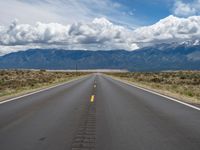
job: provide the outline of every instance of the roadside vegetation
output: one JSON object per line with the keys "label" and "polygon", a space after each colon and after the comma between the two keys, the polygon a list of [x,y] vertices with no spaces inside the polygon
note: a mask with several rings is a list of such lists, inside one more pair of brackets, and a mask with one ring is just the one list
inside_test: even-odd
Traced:
{"label": "roadside vegetation", "polygon": [[107,74],[110,75],[132,82],[137,85],[147,88],[152,89],[163,94],[167,95],[192,103],[200,104],[200,71],[178,71],[176,72],[157,72],[137,73],[111,73]]}
{"label": "roadside vegetation", "polygon": [[64,82],[83,75],[85,75],[88,73],[74,72],[53,72],[42,70],[38,71],[26,70],[0,70],[0,100],[8,98],[14,96],[30,92],[36,90],[53,85]]}

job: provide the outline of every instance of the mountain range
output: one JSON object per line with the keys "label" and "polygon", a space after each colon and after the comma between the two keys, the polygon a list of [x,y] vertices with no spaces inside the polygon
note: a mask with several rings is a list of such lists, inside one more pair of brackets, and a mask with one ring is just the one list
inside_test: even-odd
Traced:
{"label": "mountain range", "polygon": [[130,71],[154,71],[177,70],[200,70],[200,44],[197,42],[193,43],[189,42],[184,42],[179,44],[175,43],[167,44],[158,44],[154,46],[151,46],[132,51],[120,50],[113,50],[103,51],[101,50],[97,51],[75,50],[49,49],[33,49],[11,53],[0,57],[0,69],[56,69],[76,69],[76,65],[78,69],[126,69]]}

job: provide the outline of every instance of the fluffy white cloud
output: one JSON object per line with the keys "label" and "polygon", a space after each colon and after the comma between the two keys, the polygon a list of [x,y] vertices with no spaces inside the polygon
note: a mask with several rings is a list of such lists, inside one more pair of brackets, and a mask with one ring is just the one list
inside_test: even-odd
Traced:
{"label": "fluffy white cloud", "polygon": [[161,20],[155,24],[151,26],[142,27],[137,29],[133,32],[135,36],[135,41],[139,43],[140,44],[139,42],[147,42],[155,44],[156,43],[160,43],[164,42],[166,43],[175,42],[179,42],[187,40],[192,40],[199,39],[200,37],[200,16],[193,16],[186,18],[179,18],[171,15],[171,16],[168,17]]}
{"label": "fluffy white cloud", "polygon": [[174,5],[174,9],[173,11],[176,16],[179,16],[186,17],[194,15],[199,15],[200,13],[200,0],[196,0],[186,3],[182,1],[178,0],[180,1],[176,1]]}
{"label": "fluffy white cloud", "polygon": [[65,25],[54,23],[45,24],[39,22],[34,25],[24,24],[18,24],[16,20],[10,26],[0,26],[0,42],[1,48],[5,46],[4,53],[6,48],[11,46],[15,47],[21,45],[33,47],[35,46],[44,47],[50,46],[60,48],[58,47],[69,49],[94,49],[92,50],[99,49],[133,49],[137,48],[135,44],[131,43],[130,35],[131,31],[121,26],[115,25],[111,23],[111,22],[104,18],[98,18],[89,23],[77,23]]}
{"label": "fluffy white cloud", "polygon": [[129,29],[122,26],[116,25],[104,18],[95,18],[92,22],[86,23],[77,23],[65,25],[54,23],[45,24],[39,22],[34,25],[24,24],[20,24],[15,21],[11,25],[7,26],[0,26],[0,55],[15,51],[31,48],[53,48],[76,49],[101,50],[116,49],[121,49],[132,50],[149,45],[158,43],[162,43],[181,42],[189,40],[195,40],[200,38],[200,16],[193,16],[186,18],[182,18],[176,17],[172,15],[168,17],[161,20],[155,24],[150,26],[141,27],[134,30]]}

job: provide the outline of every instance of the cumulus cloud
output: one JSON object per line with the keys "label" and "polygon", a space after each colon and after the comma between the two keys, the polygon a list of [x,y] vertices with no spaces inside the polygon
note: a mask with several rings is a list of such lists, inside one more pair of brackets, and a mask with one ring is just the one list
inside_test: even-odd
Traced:
{"label": "cumulus cloud", "polygon": [[18,21],[14,21],[13,23],[8,26],[0,26],[0,55],[4,54],[21,49],[36,48],[61,48],[73,50],[77,49],[82,50],[88,49],[89,50],[101,50],[118,49],[133,50],[138,48],[155,44],[160,43],[182,42],[189,40],[195,40],[200,38],[200,16],[193,16],[186,18],[180,18],[172,15],[150,26],[146,26],[135,29],[135,30],[114,24],[105,18],[95,18],[92,22],[86,23],[76,23],[64,25],[56,23],[52,23],[46,24],[39,22],[34,25],[24,24],[19,24]]}
{"label": "cumulus cloud", "polygon": [[136,49],[136,44],[131,43],[130,35],[131,31],[121,26],[115,25],[106,19],[104,18],[95,18],[92,22],[88,23],[77,23],[65,25],[60,24],[56,23],[52,23],[46,24],[39,22],[34,25],[24,24],[19,24],[16,20],[8,26],[0,26],[0,45],[5,47],[10,46],[16,47],[15,46],[23,45],[27,47],[27,45],[43,47],[47,47],[47,45],[56,47],[60,47],[68,49],[94,49],[92,50],[99,49]]}
{"label": "cumulus cloud", "polygon": [[196,0],[186,3],[182,1],[178,0],[180,1],[177,1],[175,2],[173,11],[174,15],[184,17],[186,17],[194,15],[199,15],[200,13],[200,0]]}
{"label": "cumulus cloud", "polygon": [[200,16],[193,16],[186,18],[179,18],[172,15],[168,17],[161,20],[155,24],[151,26],[142,27],[137,29],[133,32],[135,36],[135,41],[138,42],[143,42],[143,43],[147,42],[155,44],[156,43],[162,43],[179,42],[187,40],[192,40],[199,39],[200,37]]}

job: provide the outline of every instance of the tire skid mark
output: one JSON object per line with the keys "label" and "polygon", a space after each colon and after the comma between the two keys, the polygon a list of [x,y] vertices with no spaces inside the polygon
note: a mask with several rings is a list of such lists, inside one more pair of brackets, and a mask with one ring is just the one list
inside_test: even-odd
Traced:
{"label": "tire skid mark", "polygon": [[[96,103],[94,99],[93,101],[89,101],[89,104],[87,104],[86,110],[84,114],[81,119],[81,122],[76,135],[75,136],[72,143],[71,149],[74,150],[95,150],[96,142]],[[94,82],[92,93],[91,95],[95,95],[96,93],[96,79]]]}

